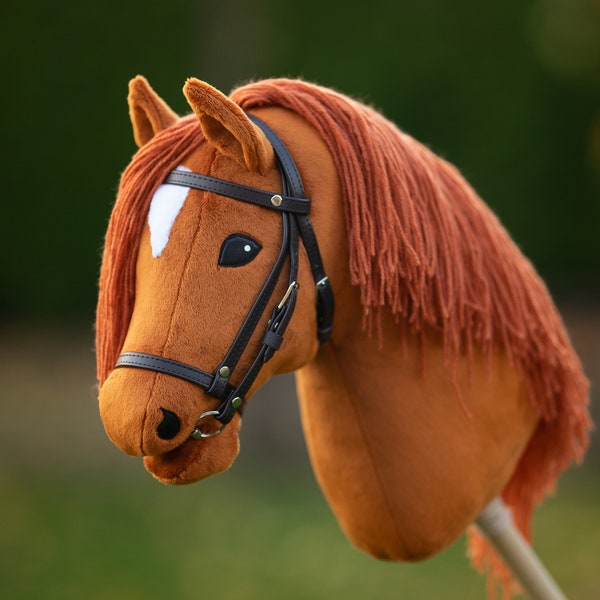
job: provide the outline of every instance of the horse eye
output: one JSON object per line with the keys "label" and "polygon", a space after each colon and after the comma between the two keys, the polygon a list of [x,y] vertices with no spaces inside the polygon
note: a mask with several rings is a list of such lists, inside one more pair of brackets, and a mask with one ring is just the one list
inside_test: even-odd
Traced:
{"label": "horse eye", "polygon": [[244,265],[252,261],[260,251],[262,247],[257,241],[248,236],[237,233],[229,236],[225,239],[221,246],[218,262],[219,266],[228,267],[236,267]]}

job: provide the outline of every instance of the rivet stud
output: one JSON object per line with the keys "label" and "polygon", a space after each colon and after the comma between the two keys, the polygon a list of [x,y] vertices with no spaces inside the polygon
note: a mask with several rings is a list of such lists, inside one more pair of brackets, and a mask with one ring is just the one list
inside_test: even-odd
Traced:
{"label": "rivet stud", "polygon": [[231,371],[229,367],[225,365],[226,366],[222,366],[219,370],[219,376],[225,378],[229,377],[231,373]]}
{"label": "rivet stud", "polygon": [[283,199],[281,195],[277,194],[276,194],[271,197],[271,201],[272,205],[277,207],[281,206]]}

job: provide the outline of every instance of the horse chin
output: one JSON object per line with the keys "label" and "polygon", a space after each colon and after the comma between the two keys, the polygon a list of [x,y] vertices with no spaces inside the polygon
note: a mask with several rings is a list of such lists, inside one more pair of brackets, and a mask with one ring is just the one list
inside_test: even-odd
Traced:
{"label": "horse chin", "polygon": [[147,470],[158,480],[163,483],[173,485],[179,485],[197,482],[211,475],[227,470],[233,463],[239,452],[239,439],[238,435],[240,420],[237,416],[221,434],[214,437],[197,440],[192,438],[187,439],[182,445],[162,455],[144,457],[144,463]]}

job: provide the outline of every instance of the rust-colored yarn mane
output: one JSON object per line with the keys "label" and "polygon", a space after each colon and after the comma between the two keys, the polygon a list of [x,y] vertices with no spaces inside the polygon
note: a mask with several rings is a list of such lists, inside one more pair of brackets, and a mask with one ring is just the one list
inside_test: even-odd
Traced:
{"label": "rust-colored yarn mane", "polygon": [[101,386],[113,369],[128,329],[135,299],[135,270],[140,239],[152,196],[169,171],[176,167],[183,156],[194,150],[204,140],[196,118],[189,116],[158,134],[138,151],[122,175],[116,203],[112,212],[106,236],[99,285],[99,295],[96,319],[96,339],[97,377]]}
{"label": "rust-colored yarn mane", "polygon": [[[442,332],[449,362],[461,353],[506,351],[527,382],[530,400],[541,415],[540,423],[503,496],[513,510],[518,527],[528,536],[532,509],[553,486],[560,471],[584,455],[590,423],[586,410],[588,385],[545,286],[505,232],[504,228],[452,165],[445,162],[372,109],[334,91],[296,80],[278,79],[249,84],[234,91],[230,97],[246,110],[271,105],[284,107],[300,115],[317,130],[330,149],[339,174],[345,205],[352,283],[360,287],[366,325],[377,327],[380,310],[388,310],[412,332],[421,333],[428,327]],[[112,369],[127,330],[135,293],[135,259],[141,230],[153,192],[170,169],[203,140],[196,120],[187,118],[157,136],[138,152],[121,179],[119,198],[108,229],[100,283],[98,314],[98,378],[102,382]],[[474,532],[471,537],[471,554],[476,564],[492,560],[492,552]]]}

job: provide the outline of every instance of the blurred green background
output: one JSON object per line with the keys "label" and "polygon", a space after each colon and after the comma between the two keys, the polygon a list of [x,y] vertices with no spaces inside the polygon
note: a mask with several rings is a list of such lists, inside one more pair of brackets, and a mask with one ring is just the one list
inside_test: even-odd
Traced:
{"label": "blurred green background", "polygon": [[[273,76],[299,76],[335,88],[374,105],[409,133],[458,166],[496,213],[545,279],[557,301],[592,382],[600,378],[600,6],[599,0],[395,1],[236,0],[198,1],[7,2],[0,7],[3,124],[2,205],[0,224],[0,502],[4,523],[0,536],[0,576],[6,598],[191,598],[206,592],[217,598],[484,598],[484,582],[467,567],[462,540],[442,555],[419,565],[383,564],[361,555],[347,545],[312,479],[301,437],[291,378],[277,380],[253,401],[244,425],[242,455],[230,473],[184,489],[164,488],[144,473],[140,461],[122,456],[104,436],[95,405],[92,327],[101,246],[119,176],[135,150],[126,107],[127,80],[141,72],[178,113],[188,112],[180,89],[188,75],[203,78],[224,91],[248,80]],[[594,440],[586,465],[565,476],[556,495],[538,513],[536,548],[571,598],[600,598],[600,452]]]}

